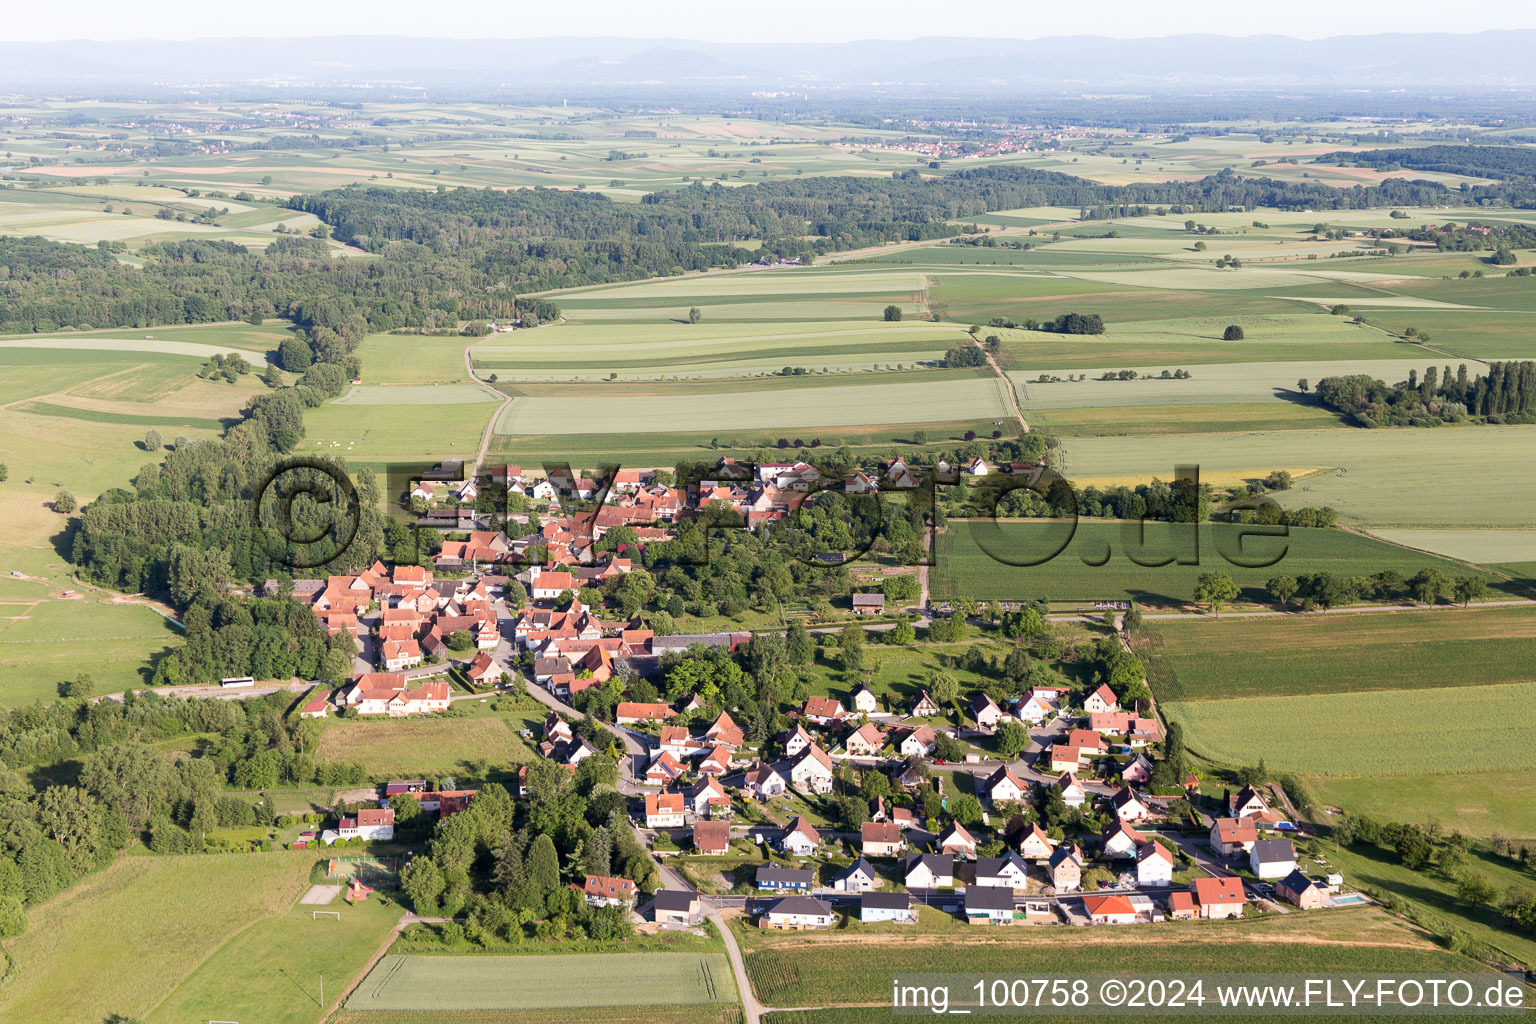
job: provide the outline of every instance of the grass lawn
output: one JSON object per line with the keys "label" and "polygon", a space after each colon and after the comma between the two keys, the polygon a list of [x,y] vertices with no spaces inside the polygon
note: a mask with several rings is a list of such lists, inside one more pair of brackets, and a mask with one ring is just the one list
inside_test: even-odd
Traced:
{"label": "grass lawn", "polygon": [[1489,686],[1456,686],[1400,692],[1391,690],[1164,703],[1161,707],[1166,718],[1183,723],[1188,746],[1202,756],[1231,765],[1253,764],[1263,758],[1270,769],[1319,776],[1397,776],[1410,774],[1509,771],[1536,768],[1536,746],[1528,742],[1536,729],[1536,681]]}
{"label": "grass lawn", "polygon": [[1446,609],[1418,612],[1298,616],[1282,618],[1173,621],[1158,621],[1148,630],[1144,643],[1152,686],[1161,701],[1332,693],[1361,690],[1396,690],[1530,680],[1536,660],[1536,607]]}
{"label": "grass lawn", "polygon": [[854,928],[825,935],[757,934],[755,929],[738,929],[748,946],[747,969],[757,997],[768,1005],[810,1006],[843,1003],[889,1003],[891,974],[909,972],[1081,973],[1090,962],[1094,971],[1148,974],[1231,970],[1237,951],[1245,971],[1474,971],[1476,963],[1432,946],[1379,911],[1365,909],[1306,915],[1273,915],[1234,922],[1187,922],[1125,928],[978,928],[948,937],[892,931],[878,935]]}
{"label": "grass lawn", "polygon": [[[84,596],[66,600],[51,596],[76,585],[64,577],[45,584],[7,579],[7,594],[0,602],[0,707],[10,707],[56,697],[58,684],[86,671],[95,678],[97,693],[116,692],[130,686],[137,688],[148,684],[150,658],[178,642],[179,631],[162,616],[142,605],[113,604],[97,600],[94,591],[81,591]],[[36,596],[22,594],[22,587],[34,587]],[[86,657],[109,650],[111,657]]]}
{"label": "grass lawn", "polygon": [[[617,953],[503,957],[386,955],[346,1002],[348,1010],[481,1010],[627,1006],[734,1002],[737,994],[728,961],[722,954],[655,953]],[[578,987],[571,986],[575,977],[582,979]]]}
{"label": "grass lawn", "polygon": [[475,339],[451,336],[445,337],[375,334],[365,338],[356,353],[362,362],[362,378],[365,383],[415,383],[460,382],[468,379],[464,361],[464,351]]}
{"label": "grass lawn", "polygon": [[[1150,605],[1182,604],[1191,600],[1196,580],[1202,572],[1225,571],[1240,585],[1247,600],[1266,600],[1261,588],[1271,576],[1324,570],[1345,575],[1365,575],[1392,568],[1407,576],[1428,565],[1451,576],[1471,573],[1465,566],[1336,529],[1290,529],[1288,537],[1242,537],[1242,528],[1225,524],[1202,524],[1197,555],[1191,543],[1192,531],[1188,525],[1148,522],[1144,540],[1138,537],[1138,524],[1085,518],[1076,523],[1038,520],[952,520],[938,538],[931,584],[935,597],[970,596],[979,600],[1037,598],[1061,601],[1134,598]],[[1198,557],[1199,564],[1138,565],[1132,555],[1144,562]],[[1233,562],[1271,563],[1254,568],[1243,568]],[[1016,562],[1043,560],[1037,565],[1008,564],[1000,559]]]}
{"label": "grass lawn", "polygon": [[419,718],[393,720],[328,719],[316,752],[317,761],[357,762],[371,778],[416,773],[431,775],[452,775],[464,772],[481,760],[496,764],[533,761],[533,751],[514,731],[523,727],[521,719],[487,717]]}
{"label": "grass lawn", "polygon": [[71,1024],[101,1020],[113,1012],[140,1017],[173,992],[208,955],[254,922],[287,913],[307,886],[314,853],[281,851],[272,853],[174,856],[126,856],[29,912],[30,930],[5,946],[20,970],[0,992],[0,1018],[42,1024]]}
{"label": "grass lawn", "polygon": [[[338,897],[325,907],[298,905],[281,914],[258,921],[215,949],[146,1018],[146,1024],[173,1024],[216,1017],[236,1021],[257,1020],[271,1024],[311,1024],[326,1010],[337,1006],[345,986],[386,939],[403,912],[398,903],[381,901],[376,895],[353,907]],[[326,972],[325,1005],[320,1003],[320,968]],[[316,909],[340,913],[340,920],[312,915]]]}
{"label": "grass lawn", "polygon": [[1498,772],[1337,778],[1311,777],[1308,781],[1326,804],[1381,820],[1420,823],[1438,822],[1447,830],[1486,838],[1496,833],[1536,845],[1536,802],[1518,797],[1529,790],[1530,775],[1528,770]]}

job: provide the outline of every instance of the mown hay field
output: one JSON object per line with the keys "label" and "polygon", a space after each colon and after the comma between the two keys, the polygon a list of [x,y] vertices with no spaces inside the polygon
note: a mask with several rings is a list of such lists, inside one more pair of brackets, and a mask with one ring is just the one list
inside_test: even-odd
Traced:
{"label": "mown hay field", "polygon": [[1178,621],[1160,621],[1151,626],[1145,646],[1153,690],[1162,702],[1246,697],[1302,695],[1520,682],[1536,678],[1536,603],[1531,606],[1295,616],[1276,618]]}
{"label": "mown hay field", "polygon": [[[1203,572],[1227,571],[1251,600],[1267,600],[1262,588],[1272,576],[1324,571],[1345,575],[1368,575],[1391,568],[1407,576],[1428,565],[1450,575],[1472,571],[1458,564],[1336,529],[1290,529],[1288,537],[1242,537],[1243,528],[1226,524],[1201,524],[1197,556],[1193,543],[1193,528],[1186,524],[1146,522],[1142,538],[1137,523],[1083,518],[1075,524],[1051,520],[952,520],[939,536],[931,578],[934,596],[1008,600],[1043,598],[1057,601],[1120,600],[1131,598],[1158,604],[1190,603],[1196,581]],[[1136,564],[1131,555],[1143,562],[1173,560],[1164,565]],[[1197,558],[1198,564],[1178,564],[1177,560]],[[1238,562],[1268,564],[1244,569]],[[1046,559],[1037,565],[1015,564]]]}
{"label": "mown hay field", "polygon": [[1536,768],[1536,745],[1529,740],[1536,734],[1536,680],[1506,684],[1283,696],[1163,703],[1161,707],[1168,720],[1182,722],[1190,748],[1204,756],[1228,764],[1254,764],[1262,758],[1270,769],[1319,776],[1359,776],[1504,771]]}
{"label": "mown hay field", "polygon": [[802,389],[790,387],[689,396],[685,401],[658,397],[641,397],[596,407],[566,398],[536,397],[515,399],[494,427],[498,434],[576,434],[628,430],[636,434],[655,432],[696,432],[706,434],[736,430],[757,430],[783,434],[806,428],[911,423],[915,421],[1006,420],[1012,415],[1000,379],[971,378],[937,380],[927,383],[853,385]]}
{"label": "mown hay field", "polygon": [[728,961],[720,954],[648,953],[538,955],[532,957],[388,955],[379,962],[348,999],[347,1010],[523,1010],[551,1008],[628,1006],[733,1002],[737,996]]}
{"label": "mown hay field", "polygon": [[449,383],[466,381],[468,376],[463,357],[466,347],[473,343],[473,339],[458,337],[375,334],[366,337],[355,352],[362,363],[362,379],[367,384]]}
{"label": "mown hay field", "polygon": [[1332,921],[1294,915],[1229,922],[1168,923],[1149,929],[1115,929],[1112,937],[1100,929],[998,929],[984,936],[890,938],[866,936],[811,937],[764,944],[747,955],[746,966],[756,996],[768,1006],[890,1003],[892,974],[927,973],[1081,974],[1090,962],[1093,971],[1133,973],[1137,975],[1231,971],[1239,961],[1243,970],[1260,972],[1349,971],[1476,971],[1476,963],[1430,946],[1374,910],[1331,912]]}
{"label": "mown hay field", "polygon": [[141,1017],[176,989],[205,957],[253,922],[288,911],[306,886],[315,855],[298,851],[276,851],[272,853],[170,856],[125,856],[30,911],[28,931],[5,946],[19,970],[0,991],[0,1019],[45,1024],[73,1024],[104,1019],[115,1013]]}
{"label": "mown hay field", "polygon": [[497,764],[532,761],[532,751],[505,721],[496,717],[467,718],[415,718],[400,720],[339,720],[328,723],[315,754],[319,762],[357,762],[372,778],[411,772],[428,775],[451,775],[464,769],[464,765],[483,760]]}

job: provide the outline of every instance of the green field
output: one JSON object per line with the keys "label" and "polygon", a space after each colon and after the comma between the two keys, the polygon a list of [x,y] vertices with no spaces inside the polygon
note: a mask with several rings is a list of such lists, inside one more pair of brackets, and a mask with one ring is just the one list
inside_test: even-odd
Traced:
{"label": "green field", "polygon": [[1510,797],[1529,788],[1530,771],[1524,769],[1516,771],[1392,776],[1310,777],[1308,782],[1326,804],[1381,820],[1423,823],[1437,822],[1445,829],[1486,838],[1496,833],[1536,843],[1536,802]]}
{"label": "green field", "polygon": [[1023,411],[1032,429],[1045,429],[1064,438],[1139,435],[1182,435],[1198,433],[1234,434],[1261,431],[1300,430],[1344,427],[1337,414],[1318,406],[1285,401],[1270,401],[1265,403],[1138,405],[1061,409],[1044,409],[1034,404]]}
{"label": "green field", "polygon": [[533,760],[533,752],[515,731],[524,727],[522,719],[486,715],[469,718],[416,718],[401,720],[337,720],[328,722],[315,753],[317,761],[355,762],[361,764],[370,777],[381,778],[400,774],[453,775],[473,767],[476,762],[486,761],[496,765]]}
{"label": "green field", "polygon": [[273,853],[171,856],[126,856],[30,911],[28,933],[7,942],[6,949],[19,968],[0,993],[0,1019],[41,1024],[76,1024],[99,1021],[114,1013],[141,1017],[170,995],[215,951],[255,922],[287,914],[306,887],[315,855],[281,850]]}
{"label": "green field", "polygon": [[[271,1024],[310,1024],[340,1003],[344,987],[381,946],[403,914],[401,906],[372,897],[352,907],[339,898],[321,907],[299,904],[284,913],[257,921],[212,951],[145,1019],[147,1024],[180,1024],[217,1017],[236,1021],[257,1020]],[[320,1004],[320,969],[326,971],[325,1004]],[[313,916],[315,910],[336,911],[341,919]]]}
{"label": "green field", "polygon": [[517,398],[498,420],[495,429],[498,434],[585,434],[628,429],[639,435],[652,432],[696,432],[707,437],[711,432],[752,431],[782,432],[818,428],[839,428],[871,424],[898,424],[916,421],[1005,420],[1012,416],[1001,382],[995,378],[961,378],[926,383],[853,385],[804,389],[791,386],[754,391],[695,394],[682,403],[670,398],[642,397],[595,407],[578,401],[551,397]]}
{"label": "green field", "polygon": [[1293,696],[1368,690],[1406,690],[1457,685],[1512,683],[1536,679],[1536,605],[1527,607],[1296,616],[1272,618],[1156,622],[1146,640],[1150,679],[1157,697],[1164,702],[1246,697]]}
{"label": "green field", "polygon": [[[334,1024],[588,1024],[593,1019],[590,1010],[583,1008],[546,1008],[537,1010],[450,1011],[432,1010],[342,1010],[331,1018]],[[743,1016],[739,1005],[717,1004],[616,1006],[603,1008],[602,1020],[608,1024],[742,1024]]]}
{"label": "green field", "polygon": [[1233,949],[1242,949],[1242,970],[1275,972],[1334,971],[1473,971],[1476,963],[1432,947],[1375,910],[1362,910],[1315,915],[1270,916],[1236,922],[1168,923],[1151,928],[1109,929],[987,929],[985,935],[924,942],[901,936],[875,936],[765,940],[747,956],[747,972],[759,999],[769,1006],[824,1006],[830,1004],[889,1004],[892,974],[913,973],[1081,974],[1088,962],[1094,971],[1143,975],[1233,970]]}
{"label": "green field", "polygon": [[[737,997],[729,965],[722,954],[623,953],[501,957],[487,956],[385,956],[349,998],[347,1010],[512,1010],[733,1002]],[[572,981],[579,976],[581,985],[573,987]]]}
{"label": "green field", "polygon": [[[1270,577],[1323,570],[1344,575],[1367,575],[1389,569],[1408,575],[1430,565],[1450,575],[1471,573],[1467,567],[1340,530],[1291,528],[1288,537],[1241,537],[1243,528],[1226,524],[1201,524],[1197,564],[1140,565],[1130,559],[1132,554],[1144,562],[1194,557],[1193,532],[1189,525],[1147,522],[1144,541],[1137,537],[1139,524],[1085,518],[1076,522],[1036,520],[952,520],[938,538],[931,584],[934,594],[943,598],[967,596],[978,600],[1036,598],[1064,601],[1134,598],[1153,605],[1190,603],[1197,576],[1210,571],[1226,571],[1245,591],[1245,600],[1267,600],[1261,588]],[[1260,568],[1241,568],[1237,561],[1270,563]],[[1019,562],[1042,560],[1040,565],[1007,564]]]}
{"label": "green field", "polygon": [[[161,615],[142,605],[113,604],[98,600],[94,592],[84,591],[80,597],[66,599],[54,596],[77,584],[63,580],[33,582],[8,578],[0,602],[0,707],[12,707],[57,697],[59,684],[87,671],[95,680],[97,694],[147,686],[151,659],[177,642],[179,631]],[[91,656],[106,649],[112,651],[112,657]]]}
{"label": "green field", "polygon": [[[1296,387],[1299,377],[1314,381],[1323,377],[1362,374],[1396,383],[1406,379],[1410,364],[1401,360],[1335,360],[1327,361],[1213,363],[1196,366],[1190,379],[1156,379],[1163,369],[1175,370],[1178,364],[1117,366],[1101,363],[1090,371],[1088,380],[1040,383],[1041,372],[1061,377],[1066,368],[1010,372],[1009,377],[1018,392],[1026,418],[1035,409],[1069,409],[1113,406],[1251,403],[1267,401],[1312,404]],[[1104,372],[1127,368],[1151,379],[1105,381],[1098,379]],[[1422,374],[1423,365],[1414,365]]]}
{"label": "green field", "polygon": [[464,361],[464,352],[472,338],[375,334],[365,338],[356,353],[362,364],[362,379],[366,384],[429,383],[449,383],[466,381],[468,377]]}
{"label": "green field", "polygon": [[[1233,434],[1211,433],[1138,437],[1083,437],[1067,443],[1065,475],[1074,481],[1108,478],[1145,481],[1155,476],[1171,480],[1174,465],[1197,464],[1205,477],[1239,473],[1261,478],[1278,467],[1330,469],[1274,496],[1284,507],[1333,506],[1346,521],[1384,527],[1530,527],[1530,509],[1536,506],[1536,474],[1528,470],[1535,429],[1528,426],[1487,426],[1462,428],[1369,430],[1290,430]],[[1466,486],[1463,479],[1474,466],[1478,481],[1490,481],[1490,486]]]}
{"label": "green field", "polygon": [[1536,768],[1536,746],[1528,741],[1536,727],[1536,680],[1498,685],[1446,686],[1401,692],[1389,690],[1164,703],[1161,710],[1169,720],[1183,723],[1190,747],[1203,756],[1226,764],[1245,765],[1264,760],[1270,769],[1319,776],[1381,776],[1508,771]]}
{"label": "green field", "polygon": [[[401,394],[366,403],[333,401],[305,411],[306,437],[297,450],[301,452],[325,450],[338,455],[394,459],[435,461],[456,457],[472,459],[477,450],[484,431],[497,406],[491,401],[457,401],[439,406],[424,399],[428,396]],[[440,385],[436,390],[467,398],[469,385]],[[361,396],[372,399],[374,392],[395,389],[375,388]],[[389,398],[411,399],[397,404],[387,403]],[[489,399],[489,394],[481,390],[477,393]]]}
{"label": "green field", "polygon": [[1371,532],[1390,542],[1481,564],[1507,563],[1536,558],[1536,530],[1486,529],[1383,529]]}

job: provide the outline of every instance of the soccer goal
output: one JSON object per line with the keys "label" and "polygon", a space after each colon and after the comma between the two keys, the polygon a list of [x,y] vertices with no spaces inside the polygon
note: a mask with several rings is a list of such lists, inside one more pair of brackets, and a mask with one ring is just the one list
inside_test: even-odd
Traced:
{"label": "soccer goal", "polygon": [[[334,918],[339,921],[341,916],[339,912],[335,911],[312,911],[312,921],[324,916],[328,916]],[[210,1022],[210,1024],[238,1024],[238,1022]]]}

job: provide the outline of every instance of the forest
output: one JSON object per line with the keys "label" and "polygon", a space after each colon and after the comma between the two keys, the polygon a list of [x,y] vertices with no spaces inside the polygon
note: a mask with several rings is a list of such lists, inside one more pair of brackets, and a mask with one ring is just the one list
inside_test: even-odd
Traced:
{"label": "forest", "polygon": [[1453,377],[1449,365],[1442,370],[1429,366],[1420,379],[1417,369],[1409,371],[1408,380],[1390,386],[1367,375],[1351,375],[1319,379],[1314,390],[1319,402],[1360,426],[1431,426],[1477,418],[1489,424],[1536,423],[1536,361],[1488,363],[1488,373],[1469,377],[1464,363]]}

